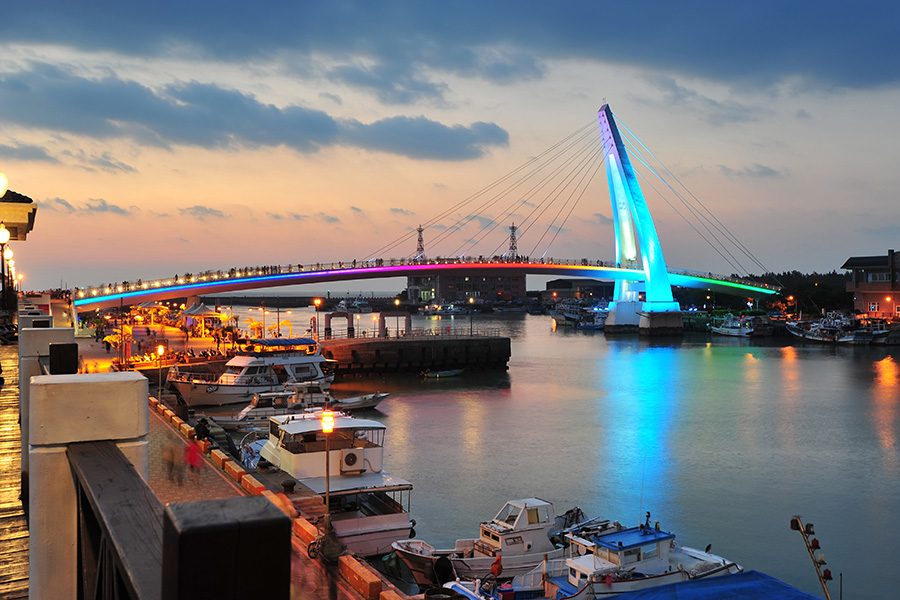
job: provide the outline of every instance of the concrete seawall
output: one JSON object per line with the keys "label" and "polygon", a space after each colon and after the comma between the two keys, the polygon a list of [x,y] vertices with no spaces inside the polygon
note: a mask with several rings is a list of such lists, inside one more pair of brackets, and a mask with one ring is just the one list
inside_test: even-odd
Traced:
{"label": "concrete seawall", "polygon": [[396,338],[361,338],[321,341],[322,355],[337,362],[337,373],[344,374],[379,371],[419,371],[428,369],[479,368],[506,368],[511,352],[510,338],[497,336],[436,336],[430,337]]}

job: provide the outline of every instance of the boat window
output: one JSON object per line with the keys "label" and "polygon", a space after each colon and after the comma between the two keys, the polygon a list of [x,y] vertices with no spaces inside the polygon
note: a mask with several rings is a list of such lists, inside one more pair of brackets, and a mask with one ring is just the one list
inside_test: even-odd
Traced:
{"label": "boat window", "polygon": [[243,367],[237,366],[227,366],[225,372],[226,374],[237,375],[241,373],[243,369]]}
{"label": "boat window", "polygon": [[656,543],[651,545],[644,546],[640,549],[642,550],[642,555],[641,559],[644,560],[655,558],[658,556],[658,546]]}
{"label": "boat window", "polygon": [[301,379],[311,378],[316,375],[315,371],[312,365],[295,365],[294,368],[294,373],[296,378]]}
{"label": "boat window", "polygon": [[539,516],[539,512],[537,508],[529,508],[527,510],[528,524],[537,524],[541,522]]}
{"label": "boat window", "polygon": [[270,435],[274,436],[278,436],[279,434],[279,426],[277,422],[271,421],[270,422]]}
{"label": "boat window", "polygon": [[279,383],[285,383],[288,379],[288,373],[283,365],[273,365],[272,368],[276,376]]}
{"label": "boat window", "polygon": [[507,503],[496,516],[495,520],[513,525],[521,512],[521,508]]}
{"label": "boat window", "polygon": [[633,549],[625,550],[624,555],[624,564],[628,564],[640,561],[641,548],[633,548]]}

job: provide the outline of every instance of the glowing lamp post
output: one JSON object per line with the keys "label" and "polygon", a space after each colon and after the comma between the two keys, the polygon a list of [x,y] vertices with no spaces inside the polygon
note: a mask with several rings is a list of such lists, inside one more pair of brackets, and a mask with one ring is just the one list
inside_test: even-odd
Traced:
{"label": "glowing lamp post", "polygon": [[313,302],[315,307],[316,315],[316,322],[315,339],[318,340],[319,338],[319,310],[322,303],[322,298],[315,298]]}
{"label": "glowing lamp post", "polygon": [[334,429],[334,415],[333,411],[327,409],[322,412],[321,425],[325,440],[325,466],[326,470],[325,479],[325,504],[326,508],[325,517],[325,531],[327,535],[330,528],[330,435]]}
{"label": "glowing lamp post", "polygon": [[[2,278],[2,287],[0,287],[0,298],[2,298],[2,304],[5,309],[6,303],[6,297],[7,281],[5,259],[0,264],[0,278]],[[10,240],[11,235],[9,230],[5,226],[4,222],[0,222],[0,253],[5,254],[7,250],[6,245]],[[5,194],[5,185],[3,185],[3,194]]]}
{"label": "glowing lamp post", "polygon": [[[395,314],[397,334],[398,339],[400,337],[399,320],[399,314]],[[394,299],[395,312],[399,311],[400,301],[399,297]]]}
{"label": "glowing lamp post", "polygon": [[794,296],[793,295],[789,295],[787,298],[788,303],[787,307],[789,310],[788,312],[790,313],[790,307],[792,302],[793,304],[794,300]]}
{"label": "glowing lamp post", "polygon": [[469,332],[470,338],[473,334],[473,307],[475,300],[474,296],[470,296],[468,300],[469,308],[470,326],[470,330]]}
{"label": "glowing lamp post", "polygon": [[163,357],[165,354],[165,347],[163,344],[159,344],[156,349],[156,352],[158,360],[158,400],[162,399],[161,398],[162,392],[162,382],[161,365]]}
{"label": "glowing lamp post", "polygon": [[892,320],[895,312],[895,304],[894,300],[892,296],[888,296],[886,297],[885,298],[885,302],[890,302],[891,304],[891,310],[889,314],[890,319],[891,318]]}

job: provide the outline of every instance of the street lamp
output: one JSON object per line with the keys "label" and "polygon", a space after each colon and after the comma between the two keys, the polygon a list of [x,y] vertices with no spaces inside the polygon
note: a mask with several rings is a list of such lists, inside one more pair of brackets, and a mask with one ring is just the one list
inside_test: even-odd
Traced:
{"label": "street lamp", "polygon": [[161,401],[162,389],[162,382],[161,365],[163,357],[165,354],[165,347],[163,344],[159,344],[156,349],[156,353],[158,358],[158,386],[157,399]]}
{"label": "street lamp", "polygon": [[394,299],[396,327],[398,339],[400,337],[399,320],[399,314],[396,314],[399,311],[400,301],[399,297]]}
{"label": "street lamp", "polygon": [[317,341],[319,338],[319,310],[322,303],[322,298],[316,298],[312,301],[315,307],[316,315],[316,326],[315,337]]}
{"label": "street lamp", "polygon": [[893,296],[888,296],[886,297],[885,298],[885,302],[890,302],[892,303],[892,307],[889,315],[892,320],[895,312],[895,303],[892,297]]}
{"label": "street lamp", "polygon": [[474,296],[470,296],[468,300],[469,308],[470,326],[470,330],[469,332],[470,338],[473,334],[473,307],[475,300]]}
{"label": "street lamp", "polygon": [[794,296],[793,295],[789,295],[787,298],[788,303],[787,306],[788,310],[789,308],[789,313],[792,314],[794,314],[790,312],[790,307],[792,302],[793,304],[794,300]]}
{"label": "street lamp", "polygon": [[326,471],[325,476],[325,503],[326,507],[325,518],[325,533],[327,534],[330,530],[330,435],[333,431],[334,427],[334,414],[331,410],[327,409],[322,411],[321,425],[325,440],[325,456],[326,462],[325,467]]}
{"label": "street lamp", "polygon": [[[0,263],[0,278],[2,278],[2,286],[0,286],[0,299],[2,299],[2,305],[4,309],[6,305],[6,294],[7,282],[5,260]],[[6,254],[6,245],[10,240],[11,235],[9,230],[5,226],[4,222],[0,222],[0,253]],[[5,184],[3,190],[5,195]]]}

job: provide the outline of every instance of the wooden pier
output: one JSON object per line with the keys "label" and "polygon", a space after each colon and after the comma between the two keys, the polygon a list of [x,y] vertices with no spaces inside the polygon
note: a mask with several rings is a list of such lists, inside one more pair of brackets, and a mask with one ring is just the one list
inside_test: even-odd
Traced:
{"label": "wooden pier", "polygon": [[0,350],[0,357],[5,383],[0,389],[0,558],[0,598],[28,598],[28,530],[19,496],[20,484],[21,440],[19,427],[18,358],[16,346],[2,346]]}
{"label": "wooden pier", "polygon": [[479,368],[506,368],[510,357],[511,349],[510,338],[497,335],[450,335],[437,335],[404,336],[397,338],[377,338],[365,337],[325,340],[320,341],[322,354],[325,358],[336,361],[337,374],[401,371],[423,371],[429,369]]}

